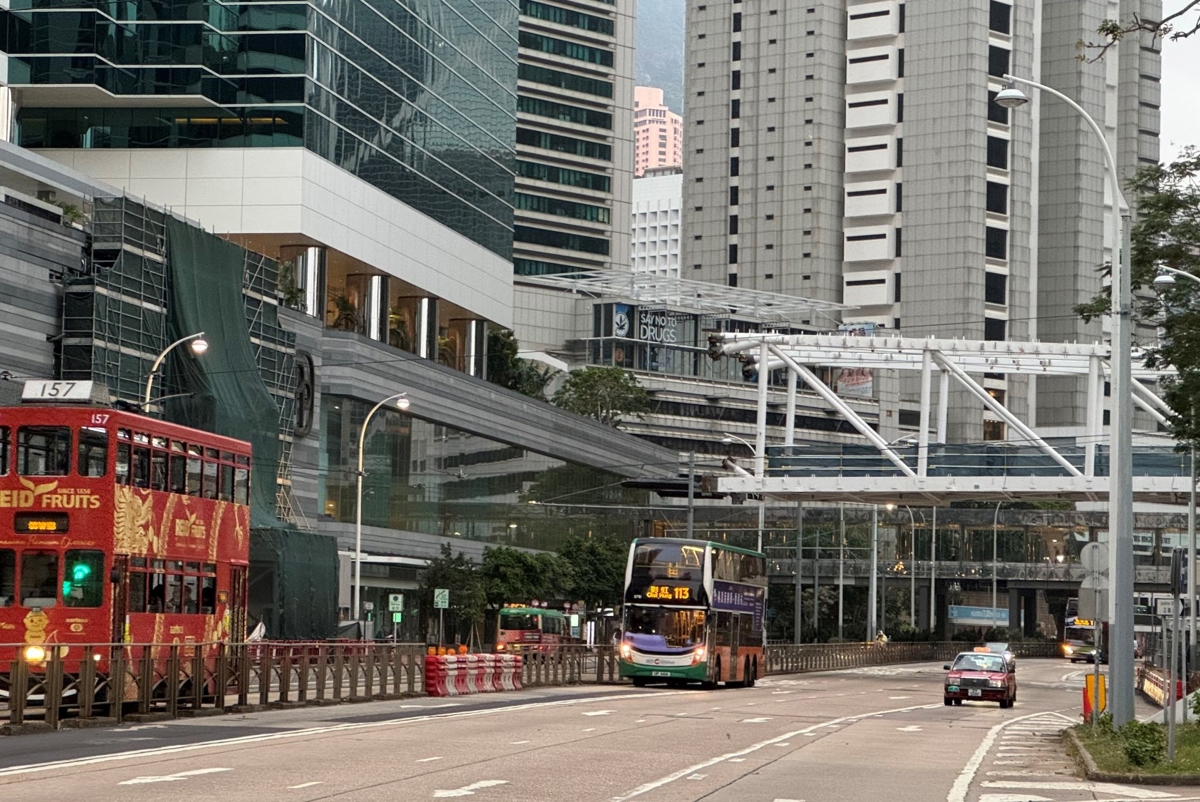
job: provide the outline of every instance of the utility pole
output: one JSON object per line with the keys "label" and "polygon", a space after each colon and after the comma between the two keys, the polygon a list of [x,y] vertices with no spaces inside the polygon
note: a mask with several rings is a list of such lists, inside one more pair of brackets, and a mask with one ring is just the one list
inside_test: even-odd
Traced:
{"label": "utility pole", "polygon": [[802,631],[801,627],[802,611],[802,578],[801,574],[802,558],[802,546],[804,530],[802,502],[797,501],[796,512],[795,582],[794,617],[794,642],[798,644],[802,643]]}
{"label": "utility pole", "polygon": [[695,468],[695,452],[691,451],[689,460],[688,483],[688,497],[686,535],[688,539],[693,539],[694,535],[694,490]]}
{"label": "utility pole", "polygon": [[844,504],[839,501],[839,565],[838,588],[838,637],[841,642],[844,638],[844,613],[843,609],[844,599],[844,560],[845,538],[845,525]]}

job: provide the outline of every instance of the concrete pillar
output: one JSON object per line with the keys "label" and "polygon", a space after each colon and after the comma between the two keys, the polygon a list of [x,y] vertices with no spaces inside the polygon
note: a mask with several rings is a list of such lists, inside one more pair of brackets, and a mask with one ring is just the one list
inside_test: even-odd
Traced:
{"label": "concrete pillar", "polygon": [[387,342],[389,333],[390,294],[388,277],[377,274],[352,274],[347,276],[347,288],[357,307],[359,333],[379,342]]}
{"label": "concrete pillar", "polygon": [[1021,619],[1022,599],[1022,591],[1013,588],[1009,588],[1008,593],[1009,623],[1009,629],[1019,627]]}
{"label": "concrete pillar", "polygon": [[439,330],[438,311],[438,302],[436,298],[422,297],[416,302],[415,328],[416,338],[413,351],[419,356],[427,359],[436,360],[438,356],[438,334]]}
{"label": "concrete pillar", "polygon": [[326,249],[321,246],[285,246],[280,249],[280,262],[292,262],[292,282],[301,293],[301,309],[307,315],[324,320],[326,309],[326,272],[327,258]]}
{"label": "concrete pillar", "polygon": [[466,332],[465,371],[468,375],[486,379],[487,357],[487,338],[488,324],[486,320],[478,319],[468,321]]}

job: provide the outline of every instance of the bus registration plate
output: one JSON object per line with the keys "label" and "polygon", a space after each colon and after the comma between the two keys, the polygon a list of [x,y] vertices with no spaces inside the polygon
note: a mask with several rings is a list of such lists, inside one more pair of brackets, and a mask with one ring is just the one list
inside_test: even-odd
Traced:
{"label": "bus registration plate", "polygon": [[657,677],[668,677],[672,676],[671,672],[663,671],[653,671],[650,676]]}

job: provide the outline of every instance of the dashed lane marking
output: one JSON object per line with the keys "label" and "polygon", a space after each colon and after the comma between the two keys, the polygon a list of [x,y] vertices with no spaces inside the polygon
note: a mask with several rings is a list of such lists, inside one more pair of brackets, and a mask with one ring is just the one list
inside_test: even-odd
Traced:
{"label": "dashed lane marking", "polygon": [[433,795],[434,798],[450,798],[474,795],[475,791],[506,784],[508,784],[508,781],[500,780],[482,780],[457,789],[447,790],[436,790]]}

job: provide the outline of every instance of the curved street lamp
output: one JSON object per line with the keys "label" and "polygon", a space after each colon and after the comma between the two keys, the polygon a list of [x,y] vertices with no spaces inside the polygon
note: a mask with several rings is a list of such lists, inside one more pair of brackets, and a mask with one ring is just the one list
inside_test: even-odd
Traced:
{"label": "curved street lamp", "polygon": [[[1015,84],[1039,89],[1063,101],[1081,116],[1095,135],[1101,147],[1111,187],[1113,209],[1112,224],[1112,308],[1111,352],[1112,404],[1111,449],[1108,507],[1110,540],[1110,581],[1112,604],[1111,641],[1128,644],[1134,637],[1133,605],[1134,577],[1132,546],[1133,516],[1132,460],[1131,287],[1129,224],[1130,208],[1123,195],[1115,161],[1104,131],[1080,105],[1062,93],[1037,82],[1006,74],[1002,77],[1007,83],[994,98],[998,105],[1011,109],[1024,105],[1030,100]],[[1122,647],[1110,654],[1111,704],[1114,725],[1119,726],[1131,720],[1134,714],[1134,677],[1132,652]]]}
{"label": "curved street lamp", "polygon": [[[756,551],[761,553],[763,549],[763,534],[765,523],[765,497],[760,495],[758,507],[757,546]],[[739,442],[744,445],[757,457],[758,453],[754,445],[745,439],[730,433],[723,433],[722,444],[729,445],[735,442]],[[800,566],[797,563],[797,572]]]}
{"label": "curved street lamp", "polygon": [[361,426],[358,441],[357,464],[357,492],[355,538],[353,593],[352,607],[355,621],[361,621],[361,556],[362,534],[362,513],[364,462],[364,447],[366,431],[373,416],[382,407],[391,402],[401,411],[407,410],[410,405],[406,392],[400,392],[392,395],[378,402],[367,414]]}
{"label": "curved street lamp", "polygon": [[204,339],[205,333],[203,331],[191,334],[177,340],[166,347],[157,357],[153,363],[146,382],[142,406],[143,412],[150,403],[154,378],[159,374],[159,370],[165,358],[173,349],[182,344],[190,342],[191,351],[198,356],[204,353],[208,347],[208,342]]}

